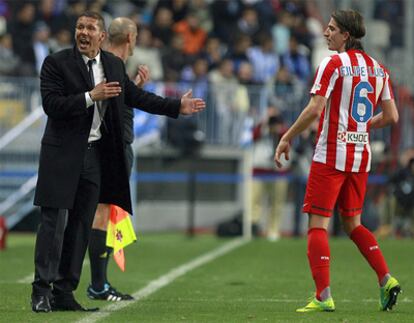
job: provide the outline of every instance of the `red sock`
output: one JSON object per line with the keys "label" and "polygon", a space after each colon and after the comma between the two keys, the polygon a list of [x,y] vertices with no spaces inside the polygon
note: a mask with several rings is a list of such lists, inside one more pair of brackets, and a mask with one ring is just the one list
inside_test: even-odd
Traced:
{"label": "red sock", "polygon": [[308,258],[313,278],[315,282],[316,288],[316,298],[321,301],[320,294],[325,288],[329,287],[330,281],[330,274],[329,270],[330,262],[330,252],[328,240],[328,235],[326,230],[322,228],[313,228],[308,231]]}
{"label": "red sock", "polygon": [[382,278],[389,272],[386,262],[384,258],[376,240],[373,234],[366,228],[362,225],[360,225],[354,229],[351,234],[350,237],[354,242],[357,246],[362,254],[376,273],[378,277],[378,281],[381,283]]}

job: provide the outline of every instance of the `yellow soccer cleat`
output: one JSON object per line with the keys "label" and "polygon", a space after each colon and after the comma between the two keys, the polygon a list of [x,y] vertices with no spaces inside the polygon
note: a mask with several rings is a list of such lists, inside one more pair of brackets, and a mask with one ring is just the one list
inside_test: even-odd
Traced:
{"label": "yellow soccer cleat", "polygon": [[394,305],[396,304],[397,300],[398,294],[401,293],[401,287],[399,283],[394,277],[390,277],[387,282],[384,286],[380,288],[380,310],[385,311],[391,310]]}
{"label": "yellow soccer cleat", "polygon": [[302,313],[311,312],[331,312],[335,311],[335,305],[333,300],[332,297],[330,297],[324,301],[320,301],[315,297],[314,297],[309,304],[302,308],[297,309],[296,312]]}

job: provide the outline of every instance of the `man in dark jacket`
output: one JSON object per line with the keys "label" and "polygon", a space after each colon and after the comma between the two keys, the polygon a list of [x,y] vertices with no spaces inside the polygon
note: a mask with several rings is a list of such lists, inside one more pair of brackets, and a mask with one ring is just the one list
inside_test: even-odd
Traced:
{"label": "man in dark jacket", "polygon": [[39,172],[34,203],[41,207],[41,221],[38,231],[35,249],[35,276],[32,285],[32,310],[36,312],[48,312],[52,310],[82,311],[86,310],[74,298],[73,291],[77,288],[95,211],[98,202],[118,205],[132,214],[129,183],[123,147],[122,126],[122,110],[124,106],[137,107],[148,112],[177,118],[179,114],[190,114],[201,111],[205,108],[205,102],[200,99],[192,99],[190,90],[180,99],[167,99],[139,89],[127,76],[122,60],[99,48],[106,36],[103,18],[98,13],[84,12],[78,19],[75,32],[76,45],[74,49],[67,49],[51,55],[46,58],[41,71],[41,91],[43,107],[48,117],[45,132],[43,136],[39,164]]}

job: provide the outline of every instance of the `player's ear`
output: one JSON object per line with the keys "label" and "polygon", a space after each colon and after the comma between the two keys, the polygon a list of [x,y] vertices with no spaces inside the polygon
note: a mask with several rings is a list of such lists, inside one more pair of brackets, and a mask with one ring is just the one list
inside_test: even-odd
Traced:
{"label": "player's ear", "polygon": [[343,37],[343,40],[346,41],[350,38],[350,33],[347,31],[346,31],[342,33]]}

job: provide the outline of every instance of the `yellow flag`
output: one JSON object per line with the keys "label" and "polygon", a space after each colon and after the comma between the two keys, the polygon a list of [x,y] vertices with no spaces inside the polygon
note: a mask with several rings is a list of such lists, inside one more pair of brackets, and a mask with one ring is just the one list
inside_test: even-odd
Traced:
{"label": "yellow flag", "polygon": [[125,256],[123,250],[124,249],[120,249],[119,251],[113,254],[114,259],[119,268],[124,272],[125,270]]}
{"label": "yellow flag", "polygon": [[119,207],[115,205],[111,205],[110,215],[110,219],[108,223],[108,228],[107,232],[106,245],[113,248],[114,257],[119,267],[120,267],[123,272],[125,268],[125,263],[124,254],[122,249],[137,240],[133,226],[129,215],[126,211]]}

